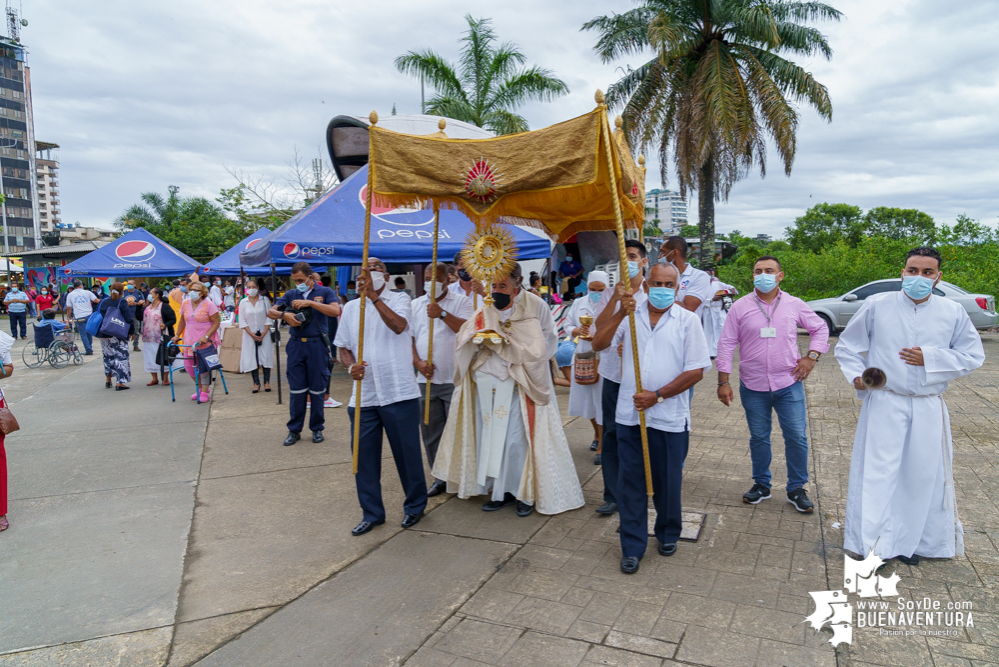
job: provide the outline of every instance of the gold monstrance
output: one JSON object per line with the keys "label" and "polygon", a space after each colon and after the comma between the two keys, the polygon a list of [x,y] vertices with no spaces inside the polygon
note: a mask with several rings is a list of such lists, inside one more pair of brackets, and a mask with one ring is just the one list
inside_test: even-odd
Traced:
{"label": "gold monstrance", "polygon": [[[518,250],[512,233],[500,223],[489,223],[476,226],[476,231],[467,237],[462,253],[464,268],[486,287],[490,286],[496,279],[510,274],[516,264]],[[487,341],[499,344],[505,342],[501,335],[490,329],[484,329],[476,332],[472,339],[476,345]],[[487,288],[484,304],[488,307],[494,302],[490,292]]]}

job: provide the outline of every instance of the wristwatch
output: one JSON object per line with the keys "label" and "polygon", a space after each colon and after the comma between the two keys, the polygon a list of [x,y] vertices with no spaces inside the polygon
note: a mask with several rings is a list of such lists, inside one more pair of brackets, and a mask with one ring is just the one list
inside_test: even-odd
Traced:
{"label": "wristwatch", "polygon": [[447,317],[449,313],[445,310],[442,310],[441,314],[437,318],[443,321]]}
{"label": "wristwatch", "polygon": [[657,403],[663,403],[665,399],[660,395],[660,391],[658,388],[655,392],[655,394],[657,398]]}
{"label": "wristwatch", "polygon": [[819,352],[814,351],[810,351],[807,356],[814,361],[818,361],[821,355]]}

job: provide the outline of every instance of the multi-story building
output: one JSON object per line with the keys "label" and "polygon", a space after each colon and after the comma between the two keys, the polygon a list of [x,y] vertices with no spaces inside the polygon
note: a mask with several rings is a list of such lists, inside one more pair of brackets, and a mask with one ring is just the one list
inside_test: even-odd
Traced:
{"label": "multi-story building", "polygon": [[40,230],[43,238],[54,231],[61,223],[61,219],[59,202],[58,161],[53,155],[53,151],[59,148],[57,144],[39,141],[35,143],[36,156],[37,197],[38,201],[40,224]]}
{"label": "multi-story building", "polygon": [[63,246],[86,241],[94,241],[109,242],[117,238],[118,233],[110,230],[82,226],[78,223],[68,223],[56,222],[51,230],[43,233],[43,241],[45,246]]}
{"label": "multi-story building", "polygon": [[646,222],[657,224],[664,235],[673,235],[679,232],[680,228],[687,223],[687,203],[678,193],[670,190],[654,189],[646,193]]}
{"label": "multi-story building", "polygon": [[41,239],[37,186],[30,88],[30,72],[25,63],[25,49],[18,41],[0,36],[0,166],[3,193],[6,197],[6,216],[4,249],[9,252],[37,248]]}

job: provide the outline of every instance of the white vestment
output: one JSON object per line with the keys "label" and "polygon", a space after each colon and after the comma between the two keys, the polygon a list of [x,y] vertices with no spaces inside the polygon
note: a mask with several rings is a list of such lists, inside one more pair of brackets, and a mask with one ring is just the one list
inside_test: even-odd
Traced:
{"label": "white vestment", "polygon": [[[587,385],[581,385],[576,382],[575,375],[575,358],[574,356],[568,410],[570,416],[582,417],[588,419],[596,419],[598,424],[603,424],[602,407],[602,394],[603,378],[598,376],[598,380],[595,384]],[[589,315],[594,319],[589,328],[591,336],[596,333],[595,320],[600,311],[597,304],[593,303],[587,295],[574,300],[568,314],[566,328],[570,331],[580,326],[580,315]],[[589,341],[578,339],[575,352],[579,354],[593,351]]]}
{"label": "white vestment", "polygon": [[[918,305],[902,292],[888,292],[869,297],[847,325],[834,352],[848,383],[861,376],[866,368],[879,368],[888,378],[884,389],[856,392],[863,401],[853,447],[846,510],[844,548],[864,556],[876,545],[875,553],[882,558],[918,555],[933,558],[948,558],[963,554],[963,529],[957,515],[952,469],[953,451],[949,417],[942,395],[949,381],[967,375],[985,362],[981,340],[962,305],[935,295]],[[902,348],[921,347],[924,366],[908,365],[898,356]]]}
{"label": "white vestment", "polygon": [[[715,301],[711,300],[701,312],[703,330],[708,344],[710,354],[712,358],[716,357],[720,335],[727,316],[722,300]],[[726,290],[735,296],[739,292],[732,286],[724,283],[716,278],[711,277],[711,299],[719,291]]]}
{"label": "white vestment", "polygon": [[[456,378],[451,407],[433,469],[435,478],[447,481],[447,491],[463,498],[485,494],[498,501],[508,492],[544,514],[555,514],[583,506],[584,498],[562,425],[548,364],[558,343],[551,314],[545,301],[523,289],[514,297],[513,306],[504,312],[483,305],[467,320],[456,336]],[[508,342],[475,344],[472,339],[477,330],[493,329]]]}

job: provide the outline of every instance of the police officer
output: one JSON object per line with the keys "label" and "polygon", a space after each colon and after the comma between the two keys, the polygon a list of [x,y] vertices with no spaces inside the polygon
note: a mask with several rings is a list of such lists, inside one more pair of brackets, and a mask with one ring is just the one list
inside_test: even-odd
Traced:
{"label": "police officer", "polygon": [[[268,313],[268,317],[275,320],[282,319],[290,326],[287,350],[287,375],[290,397],[290,418],[288,422],[289,433],[283,444],[288,447],[298,441],[305,421],[306,397],[311,393],[310,424],[314,443],[324,442],[324,396],[329,378],[329,348],[324,341],[328,331],[328,318],[340,316],[341,308],[333,291],[312,279],[313,270],[307,262],[298,262],[292,268],[291,278],[295,286],[278,299]],[[296,309],[306,316],[304,323],[292,312],[281,312],[285,309]]]}

